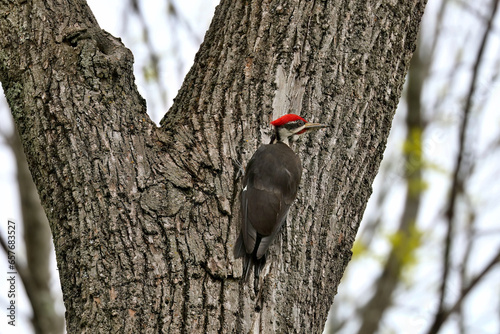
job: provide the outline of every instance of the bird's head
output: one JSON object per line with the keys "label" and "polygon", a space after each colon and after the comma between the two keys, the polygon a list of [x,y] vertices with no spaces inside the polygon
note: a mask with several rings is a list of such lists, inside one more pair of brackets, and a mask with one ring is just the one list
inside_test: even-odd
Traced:
{"label": "bird's head", "polygon": [[283,116],[271,122],[271,123],[275,128],[275,133],[272,138],[270,143],[283,142],[288,144],[290,139],[293,140],[297,138],[300,135],[311,130],[316,130],[322,128],[328,127],[327,125],[318,123],[312,123],[308,122],[303,118],[297,115],[293,114],[287,114]]}

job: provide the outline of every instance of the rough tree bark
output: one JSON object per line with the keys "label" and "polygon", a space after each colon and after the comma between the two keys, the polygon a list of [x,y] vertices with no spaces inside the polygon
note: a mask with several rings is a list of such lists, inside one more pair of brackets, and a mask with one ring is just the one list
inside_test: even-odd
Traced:
{"label": "rough tree bark", "polygon": [[[350,250],[379,165],[415,42],[425,2],[417,0],[400,2],[384,0],[360,1],[221,1],[192,68],[171,109],[158,128],[146,115],[146,104],[137,92],[132,71],[133,57],[120,41],[101,30],[84,1],[12,1],[2,0],[0,10],[0,77],[24,146],[32,175],[51,225],[67,313],[68,332],[225,333],[261,332],[266,333],[320,333],[350,255]],[[332,124],[330,129],[309,137],[294,147],[303,158],[304,173],[301,188],[281,238],[271,252],[271,262],[258,295],[241,281],[242,265],[231,256],[238,229],[239,170],[234,161],[245,163],[259,144],[267,139],[269,121],[286,112],[298,113],[310,120]]]}

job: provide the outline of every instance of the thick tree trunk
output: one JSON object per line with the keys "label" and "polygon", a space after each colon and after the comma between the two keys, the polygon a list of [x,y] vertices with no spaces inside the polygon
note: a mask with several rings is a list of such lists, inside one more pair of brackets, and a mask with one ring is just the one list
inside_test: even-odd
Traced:
{"label": "thick tree trunk", "polygon": [[[316,333],[321,332],[342,274],[350,258],[350,250],[380,162],[412,52],[424,6],[422,1],[255,1],[222,1],[200,50],[172,108],[157,128],[149,119],[143,99],[137,93],[132,72],[132,55],[118,40],[101,30],[83,0],[58,1],[3,1],[0,8],[0,77],[22,139],[29,165],[51,225],[67,313],[68,332],[225,333]],[[271,250],[270,260],[259,293],[241,281],[242,265],[231,256],[239,225],[239,169],[234,161],[245,163],[259,144],[268,139],[269,121],[286,112],[299,113],[307,119],[331,124],[331,128],[313,135],[293,147],[302,156],[304,171],[301,189],[280,239]]]}

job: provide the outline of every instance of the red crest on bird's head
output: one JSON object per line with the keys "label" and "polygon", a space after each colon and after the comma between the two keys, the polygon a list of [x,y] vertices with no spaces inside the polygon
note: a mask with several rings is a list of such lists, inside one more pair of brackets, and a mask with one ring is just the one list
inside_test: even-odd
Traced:
{"label": "red crest on bird's head", "polygon": [[294,121],[301,120],[305,123],[307,123],[307,121],[303,118],[295,114],[287,114],[271,122],[271,125],[278,127],[290,122]]}

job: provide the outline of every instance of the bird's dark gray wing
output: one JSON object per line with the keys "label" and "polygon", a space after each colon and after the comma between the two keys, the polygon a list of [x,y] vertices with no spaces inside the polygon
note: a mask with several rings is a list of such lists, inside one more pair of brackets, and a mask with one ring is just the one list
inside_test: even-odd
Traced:
{"label": "bird's dark gray wing", "polygon": [[245,247],[246,253],[251,254],[255,246],[257,238],[257,232],[250,222],[248,215],[248,188],[246,185],[242,191],[241,200],[242,228],[241,231],[243,242]]}
{"label": "bird's dark gray wing", "polygon": [[241,198],[242,226],[243,243],[248,254],[255,253],[257,258],[261,258],[265,253],[286,219],[289,208],[296,196],[302,172],[300,160],[296,154],[285,144],[264,145],[259,148],[249,162],[244,180],[244,187]]}

